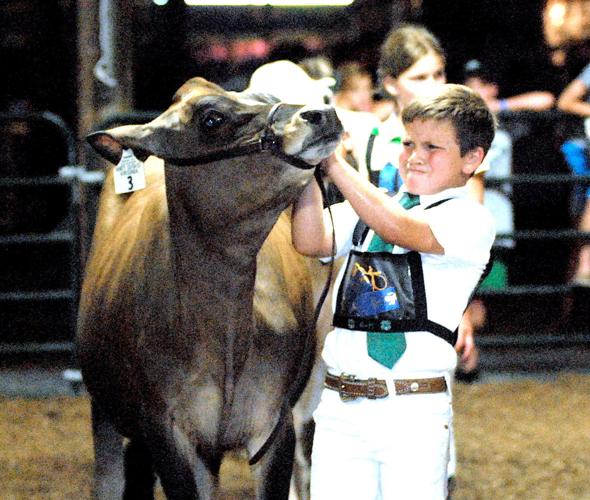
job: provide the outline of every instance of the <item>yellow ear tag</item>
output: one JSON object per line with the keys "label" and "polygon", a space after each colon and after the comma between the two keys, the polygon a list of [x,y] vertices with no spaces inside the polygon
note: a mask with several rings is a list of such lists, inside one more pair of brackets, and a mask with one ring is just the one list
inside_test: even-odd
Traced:
{"label": "yellow ear tag", "polygon": [[115,191],[117,194],[128,193],[142,189],[146,187],[145,177],[144,164],[134,156],[132,149],[124,149],[120,160],[116,167],[114,173]]}

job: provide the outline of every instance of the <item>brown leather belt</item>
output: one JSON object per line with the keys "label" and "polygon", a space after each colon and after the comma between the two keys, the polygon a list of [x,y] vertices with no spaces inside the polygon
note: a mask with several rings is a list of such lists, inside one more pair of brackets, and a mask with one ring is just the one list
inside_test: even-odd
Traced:
{"label": "brown leather belt", "polygon": [[[347,401],[362,397],[370,399],[386,398],[389,394],[387,383],[385,380],[370,378],[366,380],[357,379],[354,375],[343,374],[337,376],[327,373],[325,380],[325,387],[337,391],[343,401]],[[409,379],[393,380],[396,395],[427,394],[447,392],[447,384],[444,377],[437,377],[435,378]]]}

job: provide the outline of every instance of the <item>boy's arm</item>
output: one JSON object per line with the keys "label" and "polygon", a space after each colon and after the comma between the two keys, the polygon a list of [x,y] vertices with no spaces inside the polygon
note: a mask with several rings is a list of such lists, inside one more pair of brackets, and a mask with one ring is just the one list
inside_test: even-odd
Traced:
{"label": "boy's arm", "polygon": [[327,257],[331,255],[332,251],[332,228],[328,228],[324,222],[323,211],[323,202],[321,192],[315,180],[311,180],[293,206],[292,213],[292,242],[296,250],[301,254],[313,257]]}
{"label": "boy's arm", "polygon": [[410,214],[403,209],[380,189],[376,187],[351,167],[339,154],[335,153],[331,157],[324,161],[324,170],[350,203],[360,218],[380,236],[385,241],[409,249],[425,253],[438,254],[443,254],[444,250],[434,235],[426,221]]}

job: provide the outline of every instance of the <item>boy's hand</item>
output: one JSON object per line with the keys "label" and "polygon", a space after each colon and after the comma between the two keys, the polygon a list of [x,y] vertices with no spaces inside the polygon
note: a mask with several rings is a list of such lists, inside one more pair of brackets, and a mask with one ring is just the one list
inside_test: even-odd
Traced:
{"label": "boy's hand", "polygon": [[474,331],[473,324],[466,314],[459,325],[458,338],[455,347],[456,352],[460,355],[459,365],[461,370],[467,373],[471,372],[477,369],[479,357],[474,338]]}
{"label": "boy's hand", "polygon": [[331,169],[340,161],[337,155],[337,152],[335,151],[327,158],[322,161],[320,165],[322,170],[327,177],[329,177]]}
{"label": "boy's hand", "polygon": [[349,142],[348,140],[349,136],[347,132],[344,132],[343,138],[333,153],[327,158],[322,161],[321,167],[325,174],[329,176],[330,171],[334,166],[339,164],[346,163],[345,157],[350,150],[349,147]]}
{"label": "boy's hand", "polygon": [[486,310],[485,306],[481,300],[475,299],[470,303],[463,316],[458,329],[458,338],[455,347],[456,352],[460,354],[459,369],[465,373],[469,373],[474,371],[478,368],[479,360],[479,352],[475,343],[474,337],[475,331],[483,328],[486,322]]}

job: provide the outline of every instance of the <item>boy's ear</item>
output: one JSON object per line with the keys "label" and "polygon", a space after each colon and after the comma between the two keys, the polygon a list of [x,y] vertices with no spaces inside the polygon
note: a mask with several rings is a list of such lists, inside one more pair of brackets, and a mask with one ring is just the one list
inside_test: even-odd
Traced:
{"label": "boy's ear", "polygon": [[469,151],[464,155],[463,160],[463,173],[470,176],[474,173],[481,164],[485,156],[484,148],[480,147],[476,147],[475,149]]}
{"label": "boy's ear", "polygon": [[385,89],[387,93],[394,97],[396,97],[398,94],[397,84],[396,79],[391,76],[388,75],[383,78],[382,83],[383,88]]}

